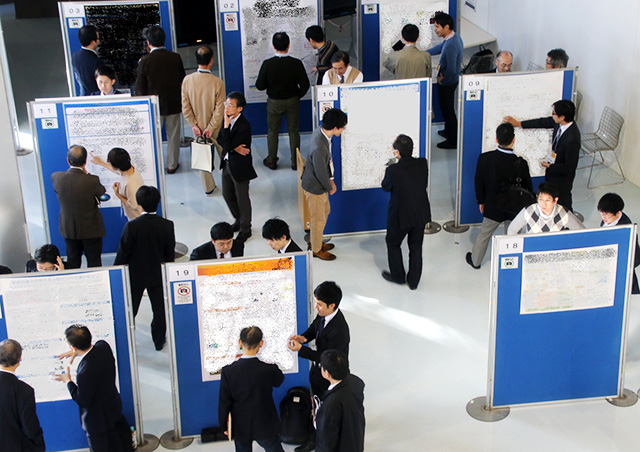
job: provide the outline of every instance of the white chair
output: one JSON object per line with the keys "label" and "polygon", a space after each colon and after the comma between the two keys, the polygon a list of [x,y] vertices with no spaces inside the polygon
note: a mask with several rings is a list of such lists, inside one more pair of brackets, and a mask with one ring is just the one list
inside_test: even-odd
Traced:
{"label": "white chair", "polygon": [[[585,155],[592,155],[593,157],[590,167],[590,172],[587,185],[589,189],[621,184],[626,180],[621,166],[615,151],[618,144],[621,130],[625,120],[617,113],[609,107],[604,108],[597,131],[593,133],[588,133],[583,135],[581,140],[582,146],[581,148]],[[591,186],[593,167],[605,164],[603,153],[608,151],[612,152],[619,169],[621,180],[608,184]],[[598,155],[600,162],[596,164],[595,162]]]}
{"label": "white chair", "polygon": [[527,71],[534,71],[543,70],[544,68],[533,62],[529,62],[527,67]]}

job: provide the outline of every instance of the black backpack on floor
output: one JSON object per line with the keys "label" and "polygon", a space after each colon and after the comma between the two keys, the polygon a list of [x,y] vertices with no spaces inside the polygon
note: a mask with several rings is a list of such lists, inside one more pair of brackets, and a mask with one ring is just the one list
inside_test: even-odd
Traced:
{"label": "black backpack on floor", "polygon": [[311,398],[309,389],[302,387],[292,387],[287,393],[280,403],[280,438],[283,443],[290,444],[303,444],[308,440],[313,430],[311,410],[312,410]]}

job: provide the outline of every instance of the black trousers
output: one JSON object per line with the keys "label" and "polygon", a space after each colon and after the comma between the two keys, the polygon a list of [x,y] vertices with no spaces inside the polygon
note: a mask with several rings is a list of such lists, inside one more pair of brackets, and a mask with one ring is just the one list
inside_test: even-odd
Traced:
{"label": "black trousers", "polygon": [[445,136],[448,141],[454,144],[457,144],[457,120],[455,112],[455,92],[458,85],[457,83],[453,85],[437,85],[437,90],[439,103],[445,126],[444,131]]}
{"label": "black trousers", "polygon": [[102,243],[102,237],[97,238],[81,239],[71,239],[65,238],[67,257],[67,265],[65,268],[70,269],[81,268],[81,260],[83,252],[86,256],[88,267],[98,267],[102,265],[101,261]]}
{"label": "black trousers", "polygon": [[114,429],[103,432],[89,434],[87,431],[86,435],[89,445],[90,452],[122,452],[122,443],[115,429]]}
{"label": "black trousers", "polygon": [[162,285],[147,287],[135,283],[132,278],[131,285],[131,291],[134,316],[136,316],[139,309],[144,290],[146,289],[150,300],[153,313],[153,318],[151,324],[151,333],[153,341],[156,347],[163,345],[166,340],[166,324],[165,309]]}
{"label": "black trousers", "polygon": [[240,232],[249,233],[251,230],[251,224],[252,208],[249,196],[249,180],[245,181],[238,181],[233,177],[229,168],[229,162],[224,162],[222,172],[222,194],[229,209],[235,220],[239,222],[240,228]]}
{"label": "black trousers", "polygon": [[[406,281],[411,287],[416,287],[420,281],[422,270],[422,247],[424,236],[425,224],[406,228],[388,227],[386,236],[386,240],[388,256],[389,269],[392,276],[395,280],[401,282]],[[409,249],[409,270],[406,274],[403,262],[401,244],[406,236]]]}
{"label": "black trousers", "polygon": [[323,376],[322,378],[321,369],[319,365],[315,363],[311,366],[309,377],[312,395],[315,395],[319,397],[328,389],[330,383]]}

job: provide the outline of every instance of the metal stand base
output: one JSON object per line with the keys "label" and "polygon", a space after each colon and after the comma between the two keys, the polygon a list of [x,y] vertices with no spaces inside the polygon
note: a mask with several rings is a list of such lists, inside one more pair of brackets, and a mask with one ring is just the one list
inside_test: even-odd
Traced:
{"label": "metal stand base", "polygon": [[142,444],[137,446],[136,451],[141,452],[151,452],[157,449],[160,445],[160,441],[155,435],[149,434],[144,434]]}
{"label": "metal stand base", "polygon": [[30,154],[34,152],[31,150],[20,148],[16,150],[16,155],[19,156],[25,156]]}
{"label": "metal stand base", "polygon": [[175,249],[175,259],[177,259],[184,256],[188,253],[189,249],[186,245],[180,242],[176,242]]}
{"label": "metal stand base", "polygon": [[485,404],[486,402],[486,396],[482,396],[473,399],[467,404],[466,409],[467,413],[472,417],[477,420],[488,422],[493,422],[501,420],[507,417],[510,412],[510,408],[501,408],[487,409]]}
{"label": "metal stand base", "polygon": [[170,430],[162,435],[160,439],[160,444],[165,448],[171,450],[177,450],[185,448],[193,442],[193,438],[175,438],[175,430]]}
{"label": "metal stand base", "polygon": [[186,136],[184,138],[183,136],[180,142],[180,146],[181,148],[190,147],[191,142],[194,141],[194,138]]}
{"label": "metal stand base", "polygon": [[584,220],[584,216],[580,213],[576,211],[574,211],[574,214],[583,224]]}
{"label": "metal stand base", "polygon": [[455,221],[451,220],[443,224],[443,228],[446,232],[453,233],[461,233],[466,232],[469,228],[469,226],[463,226],[457,225],[456,226]]}
{"label": "metal stand base", "polygon": [[430,222],[426,224],[424,233],[427,234],[434,234],[439,232],[442,228],[440,224],[436,222]]}
{"label": "metal stand base", "polygon": [[620,407],[628,407],[634,405],[638,400],[638,395],[632,391],[624,387],[622,397],[606,398],[607,402],[615,406]]}

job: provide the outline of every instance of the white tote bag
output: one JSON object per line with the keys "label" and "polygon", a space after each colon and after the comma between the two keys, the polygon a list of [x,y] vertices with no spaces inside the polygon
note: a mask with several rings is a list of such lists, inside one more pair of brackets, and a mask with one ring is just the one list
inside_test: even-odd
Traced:
{"label": "white tote bag", "polygon": [[213,143],[206,138],[198,137],[193,141],[191,143],[191,168],[203,171],[211,172],[213,167],[213,154],[212,149]]}

